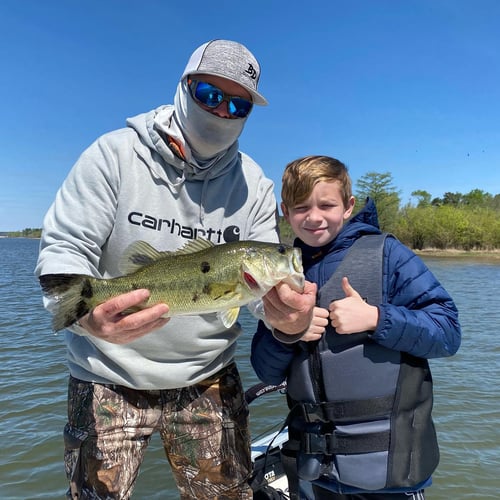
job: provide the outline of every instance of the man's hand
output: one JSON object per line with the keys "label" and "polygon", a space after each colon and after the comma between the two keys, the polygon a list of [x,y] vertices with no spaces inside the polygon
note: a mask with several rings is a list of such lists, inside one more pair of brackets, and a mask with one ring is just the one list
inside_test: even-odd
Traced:
{"label": "man's hand", "polygon": [[287,283],[280,283],[274,287],[263,297],[263,301],[266,320],[272,327],[286,334],[297,334],[305,331],[311,324],[313,316],[313,310],[315,306],[317,285],[306,280],[303,293],[296,292]]}
{"label": "man's hand", "polygon": [[158,304],[131,314],[124,315],[123,312],[146,301],[151,293],[145,289],[139,289],[128,293],[117,296],[97,306],[89,313],[80,320],[81,326],[94,336],[106,341],[117,344],[125,344],[133,341],[165,325],[171,318],[162,318],[169,310],[166,304]]}
{"label": "man's hand", "polygon": [[367,304],[360,295],[350,284],[347,277],[342,278],[342,287],[345,294],[345,298],[331,302],[329,306],[330,318],[332,325],[338,334],[349,334],[375,330],[377,326],[379,314],[378,307]]}
{"label": "man's hand", "polygon": [[314,307],[312,320],[308,330],[306,332],[301,338],[300,340],[306,342],[319,340],[325,331],[329,318],[329,311],[326,309],[318,307]]}

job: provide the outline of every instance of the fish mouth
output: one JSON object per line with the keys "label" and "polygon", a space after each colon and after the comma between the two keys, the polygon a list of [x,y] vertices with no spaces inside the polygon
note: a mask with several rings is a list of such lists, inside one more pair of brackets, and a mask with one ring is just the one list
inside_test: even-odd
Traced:
{"label": "fish mouth", "polygon": [[290,260],[290,273],[288,277],[283,280],[286,283],[294,290],[300,293],[304,291],[305,280],[303,272],[302,259],[301,250],[295,246],[293,249],[292,257]]}

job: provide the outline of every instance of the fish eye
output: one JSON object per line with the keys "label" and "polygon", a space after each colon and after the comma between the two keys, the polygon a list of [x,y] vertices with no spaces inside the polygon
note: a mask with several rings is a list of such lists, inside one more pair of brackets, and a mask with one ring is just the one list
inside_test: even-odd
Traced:
{"label": "fish eye", "polygon": [[284,254],[286,253],[286,249],[285,245],[281,244],[278,247],[278,251],[280,254]]}

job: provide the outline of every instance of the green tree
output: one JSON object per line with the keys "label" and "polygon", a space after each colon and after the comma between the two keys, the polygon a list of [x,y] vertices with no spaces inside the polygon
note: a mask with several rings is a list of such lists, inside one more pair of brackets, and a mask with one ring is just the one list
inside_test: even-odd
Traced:
{"label": "green tree", "polygon": [[286,220],[284,217],[280,216],[279,219],[279,228],[280,240],[282,243],[291,244],[293,243],[295,236],[290,225]]}
{"label": "green tree", "polygon": [[496,194],[498,195],[493,196],[491,200],[491,209],[495,210],[499,212],[500,212],[500,194]]}
{"label": "green tree", "polygon": [[462,197],[463,203],[468,206],[473,207],[486,207],[491,205],[493,199],[492,195],[479,189],[473,189],[467,194]]}
{"label": "green tree", "polygon": [[463,197],[461,193],[457,193],[445,192],[442,199],[442,204],[446,205],[459,206],[462,202]]}
{"label": "green tree", "polygon": [[416,197],[418,200],[417,207],[426,207],[430,205],[431,205],[431,194],[424,190],[416,190],[411,193],[411,196]]}
{"label": "green tree", "polygon": [[396,226],[393,232],[400,240],[408,246],[413,249],[421,250],[432,245],[433,237],[432,223],[434,216],[435,208],[429,205],[424,207],[420,206],[416,207],[408,205],[402,209]]}
{"label": "green tree", "polygon": [[[376,205],[378,213],[380,227],[384,231],[392,232],[396,226],[397,222],[400,202],[400,192],[393,185],[393,178],[390,172],[381,173],[373,172],[369,172],[356,181],[356,196],[358,200],[363,201],[368,197],[372,198]],[[360,203],[361,207],[364,204]]]}

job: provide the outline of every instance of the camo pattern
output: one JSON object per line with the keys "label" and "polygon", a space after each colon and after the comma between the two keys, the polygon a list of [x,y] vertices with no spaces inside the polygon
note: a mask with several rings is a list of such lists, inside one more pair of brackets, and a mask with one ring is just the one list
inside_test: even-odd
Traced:
{"label": "camo pattern", "polygon": [[68,422],[64,430],[66,474],[70,482],[67,499],[127,499],[131,497],[141,462],[153,432],[159,431],[182,500],[193,499],[252,500],[252,492],[247,482],[251,472],[250,441],[248,422],[248,407],[244,399],[240,378],[234,363],[214,376],[194,386],[173,390],[139,391],[120,386],[89,383],[70,377],[68,400]]}

